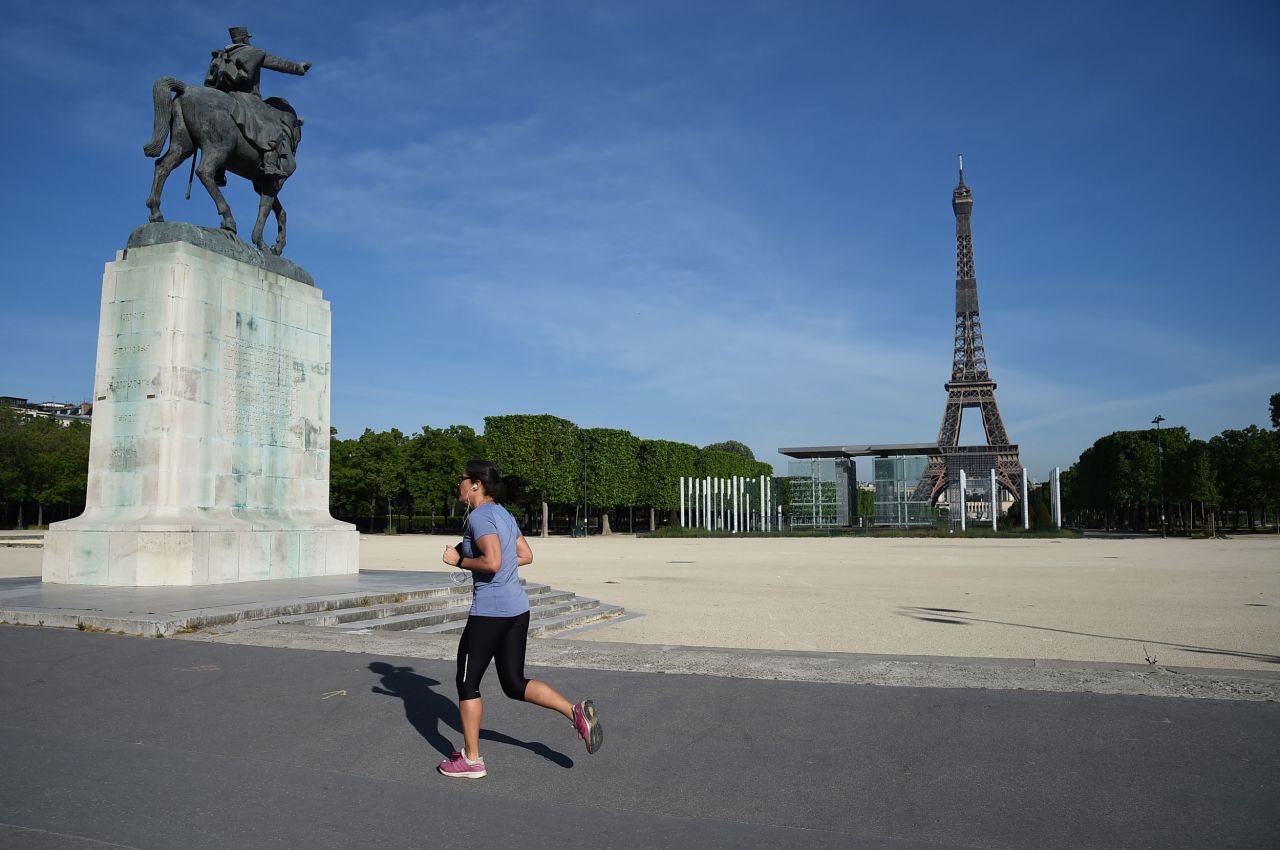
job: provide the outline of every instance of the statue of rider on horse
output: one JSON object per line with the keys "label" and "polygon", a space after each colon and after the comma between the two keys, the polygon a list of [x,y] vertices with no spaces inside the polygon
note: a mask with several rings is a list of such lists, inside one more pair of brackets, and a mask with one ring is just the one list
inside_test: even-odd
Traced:
{"label": "statue of rider on horse", "polygon": [[[301,138],[302,120],[284,98],[261,98],[260,79],[262,69],[304,76],[312,64],[277,57],[250,43],[251,36],[245,27],[230,27],[231,44],[214,51],[203,88],[190,87],[172,77],[161,77],[154,85],[155,123],[152,138],[144,148],[145,155],[157,158],[152,190],[147,202],[152,223],[165,220],[160,212],[160,197],[166,178],[180,163],[200,150],[199,167],[192,170],[209,192],[222,218],[221,229],[233,235],[237,232],[234,218],[218,187],[226,185],[226,170],[250,180],[261,199],[252,239],[257,248],[281,254],[285,241],[285,213],[278,199],[280,189],[296,168],[295,153]],[[276,214],[278,233],[277,243],[269,248],[262,242],[262,232],[268,212]],[[170,141],[169,150],[160,156],[166,136]]]}

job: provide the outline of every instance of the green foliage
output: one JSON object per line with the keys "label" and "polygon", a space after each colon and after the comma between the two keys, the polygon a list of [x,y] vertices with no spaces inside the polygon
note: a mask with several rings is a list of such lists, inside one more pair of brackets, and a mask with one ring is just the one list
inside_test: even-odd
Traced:
{"label": "green foliage", "polygon": [[457,481],[469,460],[483,458],[485,453],[483,443],[470,426],[455,425],[440,429],[425,426],[409,440],[406,449],[406,478],[408,491],[416,513],[449,514],[457,500]]}
{"label": "green foliage", "polygon": [[754,454],[750,448],[741,442],[734,440],[729,440],[705,446],[702,450],[707,451],[713,451],[730,453],[751,461],[755,460]]}
{"label": "green foliage", "polygon": [[548,503],[574,504],[580,497],[582,476],[582,448],[577,426],[571,421],[550,415],[531,415],[519,414],[486,417],[484,438],[487,451],[504,475],[516,475],[528,482],[528,493]]}
{"label": "green foliage", "polygon": [[[1280,515],[1280,432],[1251,427],[1226,430],[1207,441],[1192,439],[1185,428],[1178,427],[1114,433],[1098,439],[1062,477],[1063,503],[1077,522],[1106,528],[1151,529],[1158,527],[1162,510],[1171,529],[1193,531],[1220,509],[1228,511],[1232,527]],[[1273,411],[1280,396],[1272,398]]]}
{"label": "green foliage", "polygon": [[[40,525],[46,524],[45,511],[56,508],[64,516],[72,515],[83,506],[86,491],[90,434],[89,426],[79,422],[64,426],[46,417],[27,418],[7,406],[0,408],[0,522],[11,516],[20,525],[28,524],[33,519]],[[35,517],[23,511],[28,504],[35,507]]]}
{"label": "green foliage", "polygon": [[701,449],[698,454],[698,474],[715,478],[726,478],[737,476],[756,478],[761,475],[772,476],[772,467],[765,463],[748,459],[736,454],[712,449]]}
{"label": "green foliage", "polygon": [[652,507],[660,511],[677,511],[680,503],[679,490],[680,477],[695,477],[698,473],[698,450],[694,445],[665,440],[641,440],[639,443],[637,493],[638,504]]}
{"label": "green foliage", "polygon": [[639,471],[638,456],[640,441],[628,431],[616,429],[592,428],[580,430],[585,455],[588,487],[587,500],[589,505],[608,507],[636,505],[638,497]]}
{"label": "green foliage", "polygon": [[1280,453],[1277,449],[1277,432],[1264,430],[1252,425],[1244,429],[1227,429],[1207,442],[1211,465],[1216,470],[1216,483],[1222,506],[1230,510],[1232,527],[1238,528],[1242,514],[1252,523],[1254,513],[1280,504]]}
{"label": "green foliage", "polygon": [[857,516],[872,518],[875,516],[875,491],[858,488],[857,493]]}
{"label": "green foliage", "polygon": [[1280,429],[1280,393],[1276,393],[1271,396],[1269,402],[1269,408],[1271,425],[1273,429]]}

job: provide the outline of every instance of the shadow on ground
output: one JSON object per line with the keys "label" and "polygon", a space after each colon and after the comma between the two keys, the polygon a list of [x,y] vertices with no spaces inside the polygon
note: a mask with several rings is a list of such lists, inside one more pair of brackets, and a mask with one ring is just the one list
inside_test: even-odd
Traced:
{"label": "shadow on ground", "polygon": [[[964,610],[908,606],[900,606],[895,613],[925,622],[953,625],[969,625],[981,623],[1119,641],[1168,647],[1190,653],[1236,657],[1280,665],[1280,656],[1248,651],[1190,645],[1147,638],[1107,635],[1027,624],[993,620],[973,616]],[[939,613],[953,615],[948,617],[939,617]]]}
{"label": "shadow on ground", "polygon": [[[461,723],[457,706],[453,700],[433,688],[441,682],[414,672],[414,667],[396,666],[386,662],[372,662],[367,666],[370,671],[381,677],[379,684],[371,688],[373,693],[399,698],[403,702],[406,719],[415,730],[444,757],[448,758],[458,747],[439,730],[441,721],[461,739]],[[569,756],[555,750],[540,742],[523,741],[493,730],[481,728],[480,739],[526,749],[564,768],[570,768],[575,764]]]}

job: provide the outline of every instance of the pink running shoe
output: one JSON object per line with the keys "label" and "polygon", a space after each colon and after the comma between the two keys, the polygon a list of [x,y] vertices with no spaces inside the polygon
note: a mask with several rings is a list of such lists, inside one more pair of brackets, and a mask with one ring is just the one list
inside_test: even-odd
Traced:
{"label": "pink running shoe", "polygon": [[573,724],[578,736],[584,743],[589,754],[593,754],[599,749],[603,742],[603,731],[594,705],[591,700],[587,700],[573,705]]}
{"label": "pink running shoe", "polygon": [[438,771],[446,777],[455,778],[477,779],[487,775],[483,760],[472,762],[467,760],[462,753],[455,751],[450,758],[442,761],[438,767]]}

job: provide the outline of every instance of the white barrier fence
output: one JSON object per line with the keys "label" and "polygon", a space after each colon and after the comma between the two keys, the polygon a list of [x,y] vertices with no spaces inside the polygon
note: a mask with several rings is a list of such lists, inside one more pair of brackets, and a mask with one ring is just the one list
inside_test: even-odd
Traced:
{"label": "white barrier fence", "polygon": [[733,533],[776,530],[775,509],[771,476],[762,475],[754,479],[741,476],[721,477],[680,477],[679,484],[680,523],[683,528],[701,528],[711,531],[726,531]]}

